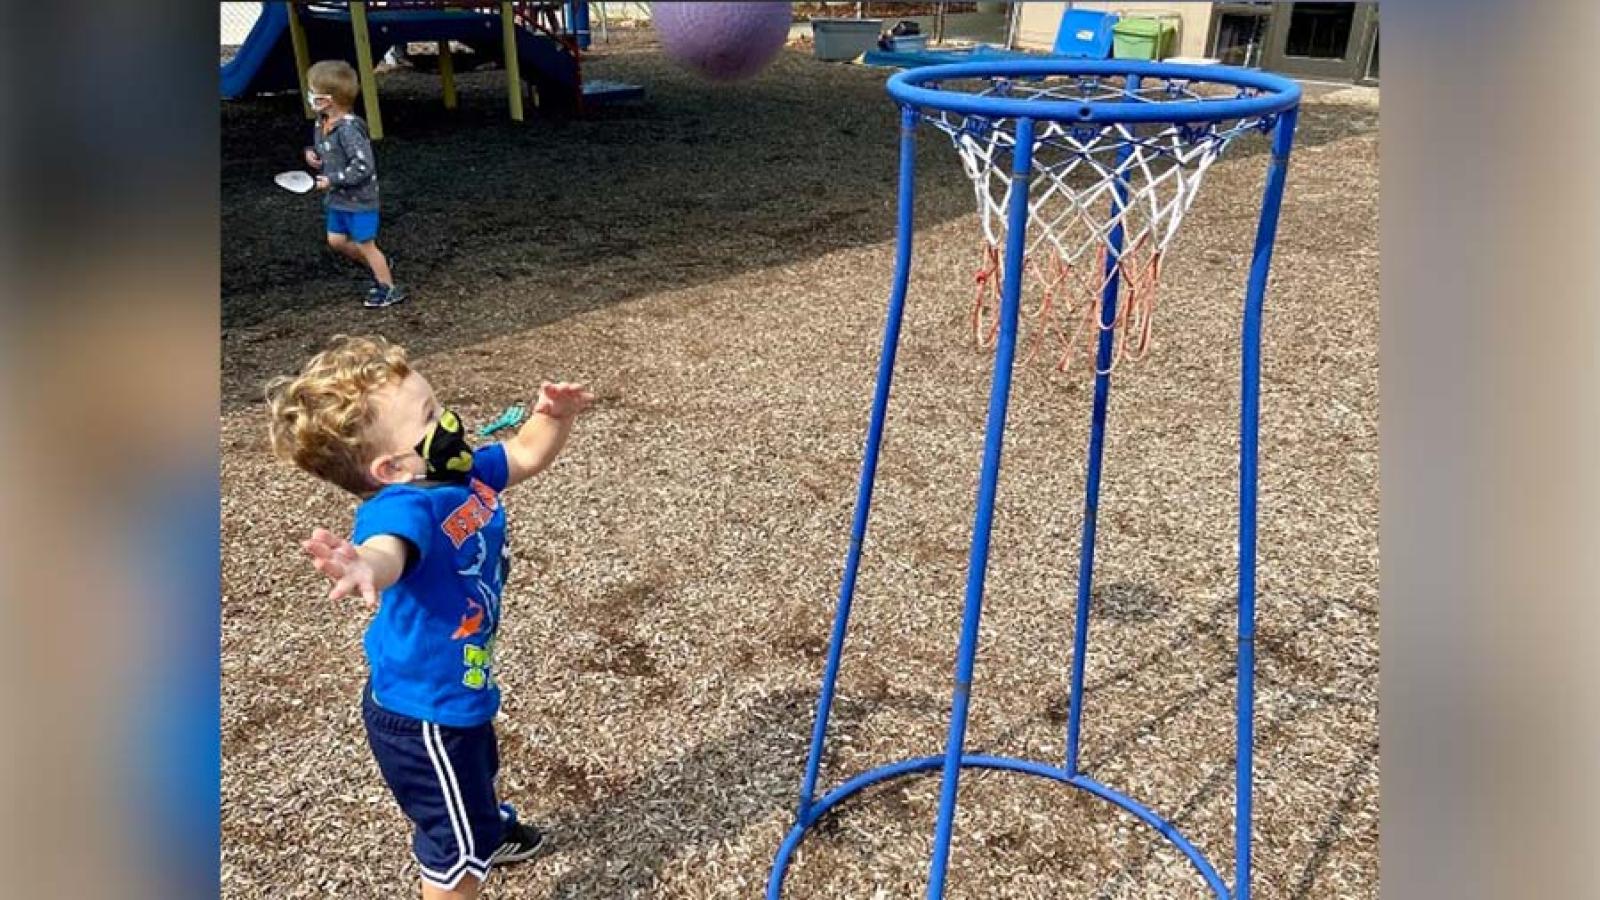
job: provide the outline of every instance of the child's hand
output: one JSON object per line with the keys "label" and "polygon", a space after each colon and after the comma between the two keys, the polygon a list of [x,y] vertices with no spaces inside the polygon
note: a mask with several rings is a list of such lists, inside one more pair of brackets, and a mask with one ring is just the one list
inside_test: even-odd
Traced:
{"label": "child's hand", "polygon": [[334,582],[328,598],[335,600],[357,593],[363,598],[369,610],[375,610],[378,605],[378,594],[374,582],[375,574],[371,565],[361,557],[356,546],[346,539],[338,537],[323,528],[315,528],[309,540],[303,542],[302,546],[312,558],[312,564],[317,570]]}
{"label": "child's hand", "polygon": [[542,414],[558,419],[568,419],[586,410],[595,397],[581,383],[543,383],[533,410],[535,414]]}
{"label": "child's hand", "polygon": [[308,166],[314,169],[321,169],[322,165],[322,160],[314,150],[310,148],[305,148],[304,155]]}
{"label": "child's hand", "polygon": [[317,176],[314,183],[316,189],[322,191],[326,191],[330,189],[330,180],[325,176]]}

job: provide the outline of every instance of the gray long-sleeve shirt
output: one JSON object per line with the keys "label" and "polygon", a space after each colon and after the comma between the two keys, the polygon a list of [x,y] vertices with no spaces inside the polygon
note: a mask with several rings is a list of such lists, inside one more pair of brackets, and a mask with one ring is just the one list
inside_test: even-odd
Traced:
{"label": "gray long-sleeve shirt", "polygon": [[379,209],[379,191],[375,160],[367,127],[362,120],[351,114],[344,114],[326,134],[320,122],[314,125],[312,146],[322,161],[321,173],[330,181],[330,189],[324,197],[324,206],[343,211],[366,211]]}

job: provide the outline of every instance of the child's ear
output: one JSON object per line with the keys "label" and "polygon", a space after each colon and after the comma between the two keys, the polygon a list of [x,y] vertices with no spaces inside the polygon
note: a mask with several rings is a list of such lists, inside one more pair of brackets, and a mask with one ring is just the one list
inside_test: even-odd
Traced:
{"label": "child's ear", "polygon": [[410,483],[415,477],[405,468],[399,456],[393,455],[376,458],[369,464],[369,474],[377,484],[384,485]]}

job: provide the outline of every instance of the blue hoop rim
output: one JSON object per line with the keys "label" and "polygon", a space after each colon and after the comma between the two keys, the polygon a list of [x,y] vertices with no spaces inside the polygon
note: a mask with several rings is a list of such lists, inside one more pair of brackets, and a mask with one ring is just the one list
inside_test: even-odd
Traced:
{"label": "blue hoop rim", "polygon": [[[919,108],[998,118],[1025,118],[1086,123],[1159,123],[1194,124],[1266,116],[1297,106],[1303,93],[1298,82],[1270,73],[1219,65],[1199,65],[1121,60],[1073,60],[1039,59],[990,61],[936,65],[901,71],[888,79],[887,91],[896,101]],[[1138,76],[1142,78],[1171,78],[1267,91],[1256,97],[1209,100],[1169,100],[1147,103],[1061,99],[1039,100],[971,94],[925,87],[926,83],[960,79],[1007,77],[1024,78],[1090,76]]]}
{"label": "blue hoop rim", "polygon": [[[961,758],[961,769],[978,768],[1008,771],[1041,777],[1080,789],[1111,803],[1136,817],[1184,855],[1219,900],[1231,900],[1233,895],[1212,864],[1176,827],[1143,804],[1087,776],[1069,774],[1065,769],[1040,762],[1009,757],[979,754],[964,754]],[[856,776],[811,804],[807,815],[795,823],[781,844],[769,876],[766,895],[767,900],[778,900],[792,855],[809,831],[840,802],[872,786],[910,774],[938,770],[945,764],[943,755],[913,758],[871,769]]]}

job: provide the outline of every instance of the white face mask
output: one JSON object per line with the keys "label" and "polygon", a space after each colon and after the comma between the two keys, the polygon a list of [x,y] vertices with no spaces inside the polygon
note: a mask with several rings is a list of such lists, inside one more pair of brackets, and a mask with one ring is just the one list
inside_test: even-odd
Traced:
{"label": "white face mask", "polygon": [[325,112],[331,103],[332,95],[308,90],[306,94],[308,105],[314,110],[318,112]]}

